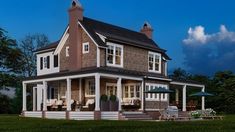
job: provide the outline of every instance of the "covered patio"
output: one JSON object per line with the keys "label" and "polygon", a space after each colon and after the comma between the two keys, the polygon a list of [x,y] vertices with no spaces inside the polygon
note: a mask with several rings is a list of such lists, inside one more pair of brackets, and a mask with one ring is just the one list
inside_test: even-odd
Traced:
{"label": "covered patio", "polygon": [[[136,99],[140,100],[140,106],[139,110],[143,110],[142,92],[143,94],[143,78],[136,77],[130,76],[122,76],[120,75],[116,76],[111,74],[103,73],[91,73],[89,74],[71,75],[56,77],[51,77],[45,78],[45,77],[29,80],[23,81],[23,110],[22,112],[23,116],[32,117],[50,118],[65,119],[86,120],[101,119],[110,119],[117,120],[119,117],[119,112],[122,111],[122,106],[128,104],[131,100]],[[110,111],[101,111],[100,98],[103,94],[110,95],[115,95],[117,99],[118,106],[116,110]],[[27,102],[30,102],[27,99],[27,90],[32,92],[32,110],[27,110]],[[88,89],[85,88],[88,87]]]}
{"label": "covered patio", "polygon": [[[177,106],[180,110],[184,112],[189,111],[195,110],[198,104],[201,104],[201,110],[205,110],[205,97],[201,97],[201,99],[197,98],[197,100],[190,100],[186,99],[189,98],[189,95],[187,91],[191,90],[205,92],[205,85],[201,84],[200,84],[197,82],[186,81],[172,80],[174,81],[170,82],[170,86],[171,90],[173,90],[176,92],[171,94],[170,102],[170,106],[171,105]],[[198,102],[201,101],[201,103]]]}

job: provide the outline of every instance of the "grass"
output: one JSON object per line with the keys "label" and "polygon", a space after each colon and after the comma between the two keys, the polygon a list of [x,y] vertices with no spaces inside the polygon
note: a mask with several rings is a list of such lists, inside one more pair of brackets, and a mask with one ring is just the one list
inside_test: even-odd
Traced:
{"label": "grass", "polygon": [[90,132],[132,132],[132,131],[139,132],[231,132],[235,131],[235,115],[229,115],[224,118],[224,120],[206,121],[200,121],[178,122],[171,122],[173,121],[165,122],[160,122],[138,121],[79,121],[57,120],[38,119],[34,118],[25,118],[12,115],[0,115],[0,132],[17,131],[28,132],[26,131],[41,132],[45,131],[54,132],[60,132],[64,131],[69,132],[81,132],[85,131]]}

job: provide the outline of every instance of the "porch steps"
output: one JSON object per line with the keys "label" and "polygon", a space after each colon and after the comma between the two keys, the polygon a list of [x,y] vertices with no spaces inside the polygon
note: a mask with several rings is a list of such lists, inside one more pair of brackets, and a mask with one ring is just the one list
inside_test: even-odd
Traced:
{"label": "porch steps", "polygon": [[152,120],[154,119],[147,114],[142,112],[123,112],[121,115],[124,120]]}
{"label": "porch steps", "polygon": [[178,114],[178,118],[175,120],[182,121],[186,121],[191,120],[191,118],[188,112],[179,111]]}

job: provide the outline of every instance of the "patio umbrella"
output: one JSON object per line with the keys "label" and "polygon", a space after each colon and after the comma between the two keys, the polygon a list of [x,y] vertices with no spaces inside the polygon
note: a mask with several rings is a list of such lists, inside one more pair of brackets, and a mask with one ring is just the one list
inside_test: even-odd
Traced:
{"label": "patio umbrella", "polygon": [[211,96],[215,96],[213,94],[205,92],[198,92],[193,94],[189,95],[191,96],[195,96],[202,97]]}
{"label": "patio umbrella", "polygon": [[160,98],[159,101],[160,101],[159,105],[159,109],[160,111],[161,103],[161,94],[169,93],[173,93],[173,91],[162,87],[157,88],[159,87],[155,87],[155,89],[151,89],[151,90],[144,92],[147,93],[151,93],[151,94],[155,93],[159,93],[160,94]]}
{"label": "patio umbrella", "polygon": [[205,97],[210,96],[215,96],[213,94],[205,92],[199,92],[189,95],[190,96]]}

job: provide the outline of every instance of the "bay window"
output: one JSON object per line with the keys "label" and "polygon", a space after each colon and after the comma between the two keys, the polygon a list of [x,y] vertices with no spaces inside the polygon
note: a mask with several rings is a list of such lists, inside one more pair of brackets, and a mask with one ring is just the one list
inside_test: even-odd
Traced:
{"label": "bay window", "polygon": [[154,72],[161,73],[161,54],[152,52],[149,52],[148,59],[148,69],[150,72]]}

